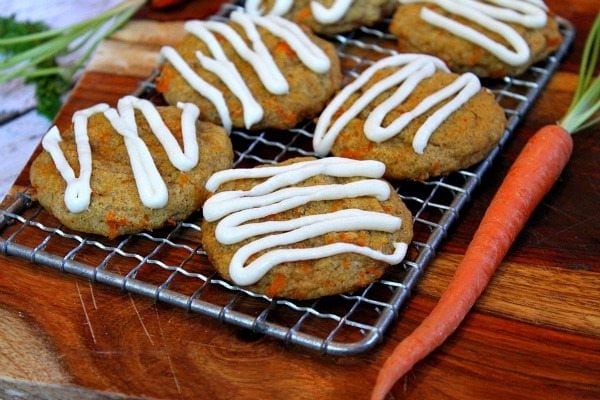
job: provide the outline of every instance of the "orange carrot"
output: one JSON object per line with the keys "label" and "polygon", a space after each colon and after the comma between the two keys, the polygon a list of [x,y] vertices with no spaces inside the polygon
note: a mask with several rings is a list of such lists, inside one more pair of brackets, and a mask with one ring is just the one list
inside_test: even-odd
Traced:
{"label": "orange carrot", "polygon": [[553,185],[569,159],[573,145],[572,136],[558,125],[551,125],[543,128],[530,139],[508,173],[486,212],[466,251],[464,258],[458,266],[450,283],[429,316],[425,318],[417,328],[396,347],[381,369],[372,393],[372,400],[383,399],[395,382],[438,346],[456,329],[485,288],[516,237],[537,205]]}
{"label": "orange carrot", "polygon": [[484,290],[515,239],[536,207],[558,178],[569,159],[573,148],[572,133],[600,122],[600,76],[592,79],[599,58],[600,40],[600,12],[596,18],[585,45],[577,90],[568,111],[558,124],[544,127],[531,137],[513,164],[487,209],[450,283],[429,316],[407,337],[399,343],[381,369],[371,395],[372,400],[383,399],[398,379],[408,372],[413,366],[444,342],[456,329]]}

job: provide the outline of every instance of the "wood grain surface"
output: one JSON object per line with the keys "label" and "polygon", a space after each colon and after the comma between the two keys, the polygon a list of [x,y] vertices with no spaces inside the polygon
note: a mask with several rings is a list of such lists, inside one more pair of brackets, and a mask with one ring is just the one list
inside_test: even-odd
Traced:
{"label": "wood grain surface", "polygon": [[[598,9],[597,0],[569,2],[547,0],[549,7],[575,24],[579,36],[561,67],[505,148],[420,281],[414,294],[381,344],[365,354],[346,357],[324,356],[205,317],[0,253],[0,398],[34,398],[279,399],[367,399],[380,366],[398,342],[415,328],[430,311],[449,280],[496,188],[527,138],[541,126],[555,121],[566,110],[574,89],[583,40]],[[600,399],[600,271],[599,156],[598,127],[581,132],[576,135],[573,157],[559,181],[534,214],[484,294],[458,331],[443,345],[397,384],[389,399]],[[164,35],[145,34],[143,40],[134,32],[166,31],[171,41],[180,37],[181,22],[152,22],[148,21],[177,21],[215,11],[219,2],[193,1],[167,14],[143,9],[137,21],[103,44],[55,121],[65,127],[74,111],[99,102],[113,103],[121,96],[132,92],[152,70]],[[139,62],[134,68],[106,57],[127,48]],[[17,182],[14,193],[28,185],[27,168]]]}

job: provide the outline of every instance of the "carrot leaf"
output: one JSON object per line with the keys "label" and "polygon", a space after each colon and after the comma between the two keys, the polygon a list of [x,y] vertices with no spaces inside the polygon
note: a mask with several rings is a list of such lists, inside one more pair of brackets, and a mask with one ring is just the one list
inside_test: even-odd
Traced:
{"label": "carrot leaf", "polygon": [[[112,33],[125,22],[144,4],[144,0],[127,0],[96,16],[63,28],[51,29],[41,22],[25,22],[17,21],[14,16],[8,17],[0,17],[0,83],[19,78],[35,85],[38,112],[52,119],[58,111],[62,103],[61,96],[70,88],[75,74],[89,57],[101,40]],[[60,57],[70,54],[83,47],[82,55],[75,61],[67,64],[58,63]]]}
{"label": "carrot leaf", "polygon": [[559,123],[567,132],[574,133],[589,127],[600,122],[600,116],[596,114],[600,111],[600,76],[593,77],[595,71],[599,60],[600,44],[600,12],[596,17],[595,21],[587,38],[584,49],[580,68],[578,84],[573,99],[567,112]]}

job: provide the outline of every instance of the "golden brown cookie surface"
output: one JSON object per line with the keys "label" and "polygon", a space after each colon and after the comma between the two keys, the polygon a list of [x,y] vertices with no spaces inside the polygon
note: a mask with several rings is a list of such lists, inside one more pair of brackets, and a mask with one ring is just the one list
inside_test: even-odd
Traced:
{"label": "golden brown cookie surface", "polygon": [[459,15],[454,14],[431,2],[424,1],[415,3],[401,4],[397,9],[392,19],[389,29],[392,34],[398,38],[398,51],[403,52],[415,52],[433,55],[445,61],[451,70],[458,73],[470,71],[481,77],[501,78],[507,75],[519,75],[534,63],[544,58],[558,47],[562,40],[556,21],[552,16],[548,15],[546,24],[538,28],[531,28],[511,22],[504,23],[522,37],[531,54],[524,62],[514,65],[510,64],[479,45],[455,34],[442,27],[435,26],[423,19],[421,11],[425,8],[480,33],[510,50],[514,51],[513,47],[505,38],[481,25]]}
{"label": "golden brown cookie surface", "polygon": [[[425,68],[435,68],[429,64],[428,58],[441,65],[440,61],[428,56],[406,54],[387,58],[374,65],[372,75],[367,71],[356,81],[337,96],[324,112],[319,119],[313,144],[318,154],[325,155],[329,151],[336,156],[364,160],[378,160],[386,165],[386,178],[394,179],[423,180],[433,176],[444,175],[469,166],[483,159],[498,142],[505,129],[506,119],[503,109],[499,106],[491,92],[479,86],[478,78],[471,74],[459,76],[441,69],[423,76]],[[467,86],[474,85],[469,98],[464,92],[469,88],[457,88],[455,93],[427,108],[424,104],[464,78]],[[381,111],[394,95],[406,88],[407,97],[385,111]],[[416,138],[417,132],[427,126],[431,127],[431,135],[418,147]],[[467,99],[454,110],[436,119],[444,107],[448,107],[458,98]],[[396,76],[406,77],[384,90],[375,89]],[[370,136],[373,130],[379,131],[390,130],[389,137],[382,139]],[[382,116],[381,125],[372,123],[367,129],[368,121],[377,114]],[[405,126],[395,129],[396,123],[411,117]],[[413,74],[402,74],[407,70],[413,68]],[[420,76],[421,80],[415,84],[414,78]],[[365,84],[357,85],[362,79]],[[385,63],[395,65],[385,67]],[[439,125],[431,124],[437,120]],[[418,62],[424,62],[420,68]]]}
{"label": "golden brown cookie surface", "polygon": [[[222,108],[226,108],[233,127],[256,130],[269,128],[278,129],[290,129],[302,121],[316,116],[340,87],[342,79],[339,59],[332,44],[315,36],[306,30],[301,30],[307,39],[322,52],[322,58],[330,64],[326,71],[316,72],[303,63],[289,41],[256,24],[255,27],[268,53],[272,58],[283,78],[287,81],[288,89],[283,93],[275,93],[266,87],[255,69],[247,60],[243,59],[229,40],[215,30],[211,33],[221,48],[225,58],[231,62],[243,83],[235,86],[244,86],[261,108],[263,113],[260,119],[249,123],[245,119],[245,114],[250,108],[245,106],[239,97],[226,82],[231,83],[230,77],[222,78],[205,68],[198,59],[196,51],[210,58],[216,58],[205,41],[190,33],[174,50],[198,77],[212,87],[210,90],[221,94],[225,104]],[[200,118],[223,126],[227,125],[214,102],[208,95],[194,88],[173,62],[167,60],[162,67],[161,73],[157,80],[157,87],[163,94],[169,104],[175,104],[179,101],[191,102],[198,105],[201,110]],[[247,33],[238,22],[228,21],[224,29],[233,30],[248,47],[247,51],[252,52],[259,48],[250,42]],[[275,75],[267,71],[267,78],[272,80]],[[265,56],[257,53],[256,57],[265,60]]]}
{"label": "golden brown cookie surface", "polygon": [[[290,9],[285,12],[283,16],[300,24],[307,26],[314,32],[321,34],[333,34],[351,31],[362,26],[371,26],[379,22],[385,17],[391,15],[397,6],[397,0],[362,0],[352,1],[348,9],[344,11],[340,17],[332,18],[326,16],[322,11],[333,6],[335,1],[329,0],[323,0],[319,1],[309,0],[302,0],[298,1],[294,1]],[[278,0],[260,1],[246,2],[246,8],[260,12],[267,13],[272,12],[276,3],[283,3]],[[324,7],[322,9],[314,8],[313,3],[316,3]]]}
{"label": "golden brown cookie surface", "polygon": [[[36,199],[63,224],[74,230],[111,237],[146,230],[156,229],[167,223],[182,220],[201,206],[208,194],[204,187],[205,181],[213,172],[231,167],[233,154],[229,138],[223,129],[210,123],[200,122],[196,124],[199,147],[199,159],[197,165],[189,171],[181,171],[174,167],[163,147],[151,132],[147,120],[136,110],[136,119],[139,136],[146,145],[168,190],[168,201],[164,207],[150,208],[142,204],[133,174],[129,156],[122,136],[117,133],[111,124],[102,113],[93,114],[88,121],[88,133],[92,157],[90,186],[92,191],[89,205],[84,212],[70,212],[65,203],[66,184],[49,153],[45,150],[32,163],[30,177]],[[67,161],[77,176],[79,169],[79,159],[72,127],[61,134],[60,147]],[[182,141],[180,116],[182,112],[176,107],[158,107],[160,115],[181,147]]]}
{"label": "golden brown cookie surface", "polygon": [[[390,185],[381,180],[374,184],[372,179],[365,184],[388,192],[388,196],[380,199],[370,195],[303,202],[283,211],[269,213],[260,218],[248,220],[247,225],[257,223],[298,223],[297,230],[287,227],[268,233],[264,232],[233,243],[219,237],[216,232],[219,224],[227,224],[232,213],[213,220],[207,208],[202,227],[204,248],[217,271],[226,279],[232,279],[232,264],[248,247],[255,246],[258,242],[271,243],[281,243],[289,236],[302,234],[304,230],[325,229],[322,233],[302,240],[263,249],[249,256],[240,273],[245,274],[244,269],[261,268],[248,263],[270,257],[269,252],[281,250],[283,258],[295,251],[307,251],[308,257],[292,261],[279,261],[257,281],[244,286],[253,291],[275,297],[285,297],[297,299],[307,299],[346,292],[365,286],[382,275],[390,267],[389,263],[361,254],[345,251],[341,253],[321,257],[317,254],[323,246],[335,246],[340,243],[350,244],[382,253],[389,257],[396,252],[395,243],[408,244],[412,237],[412,216]],[[325,220],[322,225],[305,219],[319,217],[325,214],[339,215],[358,212],[363,223],[369,219],[382,218],[397,225],[389,231],[379,231],[375,229],[334,229],[330,227],[343,222],[334,218]],[[336,177],[322,172],[290,185],[281,187],[283,191],[293,188],[303,188],[314,195],[323,185],[339,185],[355,184],[367,178],[353,177]],[[267,180],[262,178],[237,179],[222,183],[214,198],[235,191],[249,191]],[[275,167],[281,167],[315,161],[311,158],[291,159]],[[280,191],[274,190],[271,195],[279,196]],[[233,204],[247,199],[231,200]],[[255,169],[268,168],[274,166],[255,167]],[[206,204],[211,208],[211,198]],[[255,232],[260,228],[252,225]],[[282,201],[296,201],[292,195],[291,200]]]}

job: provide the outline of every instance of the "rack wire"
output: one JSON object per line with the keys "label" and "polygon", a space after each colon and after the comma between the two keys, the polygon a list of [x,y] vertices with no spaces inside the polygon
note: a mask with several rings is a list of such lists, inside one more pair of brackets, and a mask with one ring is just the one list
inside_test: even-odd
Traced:
{"label": "rack wire", "polygon": [[[379,280],[356,292],[309,301],[295,301],[269,297],[246,290],[219,278],[211,268],[200,242],[200,212],[169,229],[141,233],[112,240],[78,234],[63,227],[24,192],[18,193],[13,202],[0,210],[0,253],[22,258],[34,263],[143,296],[281,340],[286,344],[300,346],[330,355],[351,355],[367,351],[380,342],[405,303],[413,288],[470,198],[506,142],[544,88],[574,39],[574,28],[567,20],[557,18],[565,41],[556,52],[520,76],[484,82],[494,93],[508,116],[508,125],[499,144],[485,160],[475,166],[441,178],[409,183],[396,182],[394,187],[413,214],[415,234],[405,261]],[[286,133],[266,131],[256,133],[235,129],[230,136],[234,145],[236,166],[278,162],[291,157],[312,155],[312,123],[307,123]],[[336,45],[347,80],[351,80],[377,59],[394,53],[394,38],[386,32],[386,22],[375,28],[361,28],[349,34],[329,37]],[[150,78],[140,84],[137,94],[151,98],[156,95]],[[235,6],[226,5],[215,19],[224,19]]]}

